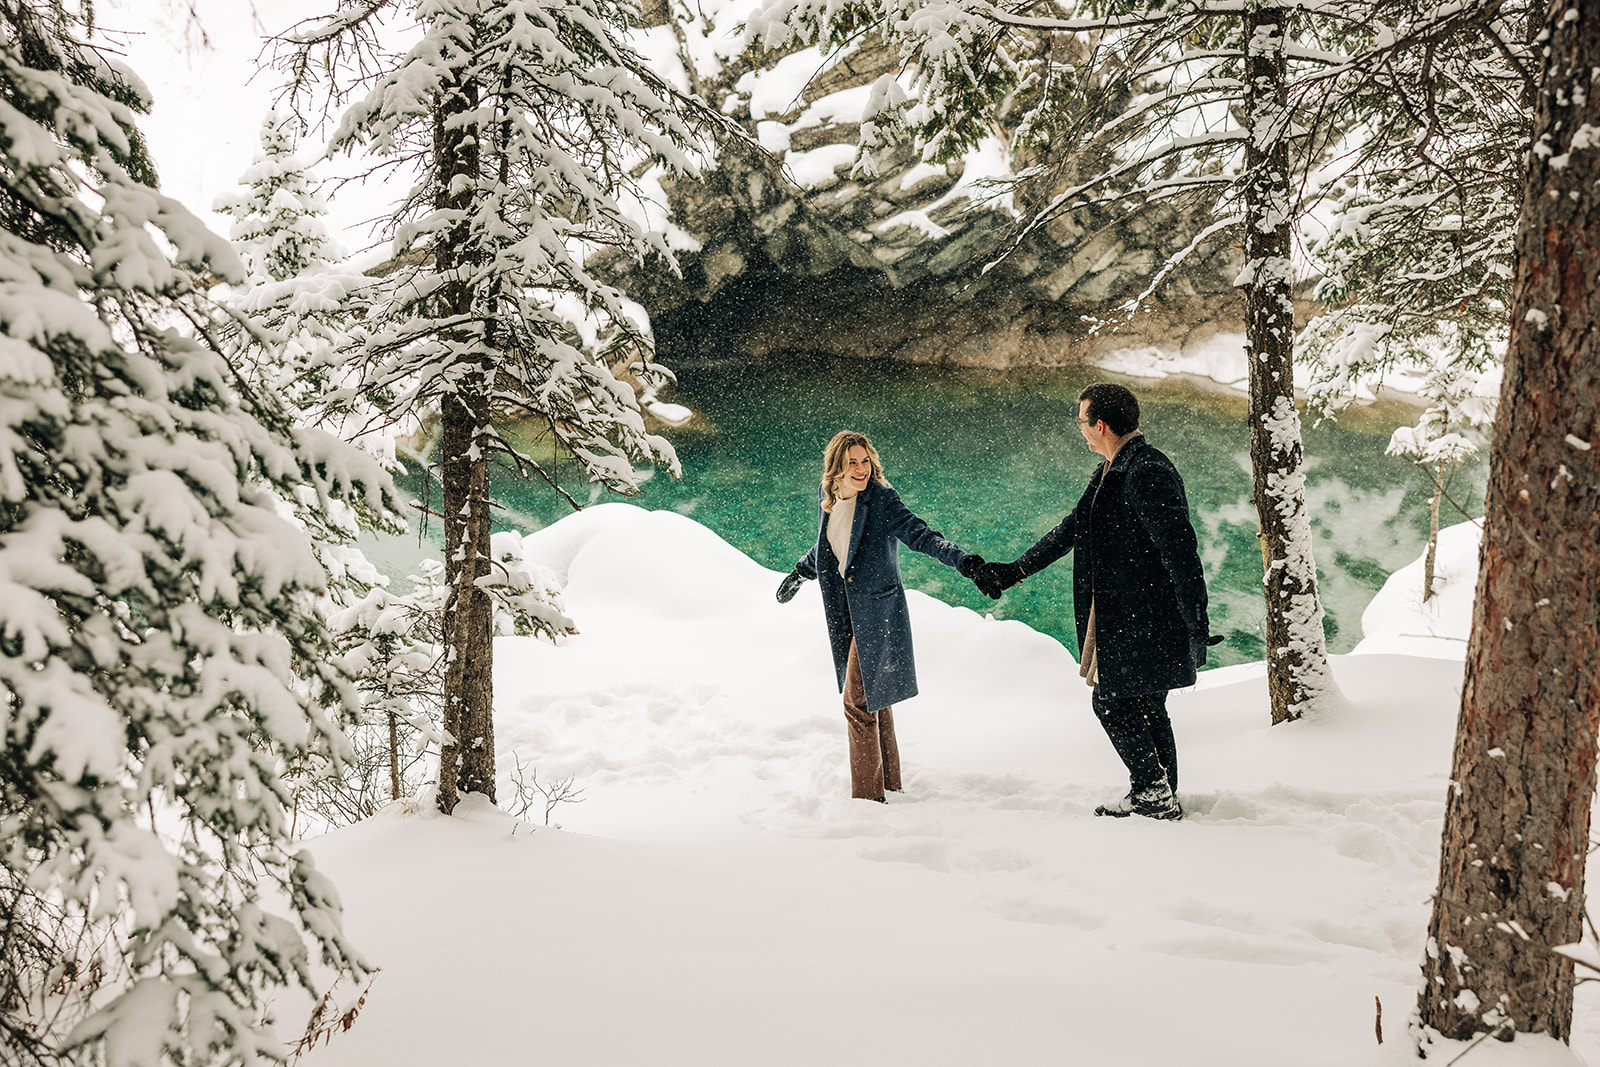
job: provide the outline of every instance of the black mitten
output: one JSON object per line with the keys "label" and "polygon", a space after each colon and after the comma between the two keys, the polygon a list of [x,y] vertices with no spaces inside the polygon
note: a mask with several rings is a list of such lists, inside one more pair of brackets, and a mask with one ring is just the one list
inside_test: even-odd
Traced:
{"label": "black mitten", "polygon": [[776,598],[779,603],[786,603],[790,601],[804,582],[810,579],[796,567],[782,581],[776,593]]}
{"label": "black mitten", "polygon": [[1226,640],[1225,635],[1210,635],[1200,641],[1191,637],[1191,645],[1196,668],[1203,667],[1207,661],[1207,651],[1208,647],[1219,645]]}
{"label": "black mitten", "polygon": [[958,573],[964,578],[973,579],[980,568],[985,565],[985,561],[982,557],[975,554],[968,554],[957,567]]}
{"label": "black mitten", "polygon": [[985,563],[981,565],[973,579],[981,593],[993,599],[999,599],[1004,591],[1019,583],[1025,575],[1016,562],[1010,563]]}

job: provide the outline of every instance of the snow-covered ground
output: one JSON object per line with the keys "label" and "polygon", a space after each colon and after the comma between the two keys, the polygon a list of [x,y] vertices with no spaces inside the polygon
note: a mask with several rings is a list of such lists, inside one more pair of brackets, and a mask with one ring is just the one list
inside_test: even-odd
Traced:
{"label": "snow-covered ground", "polygon": [[[1471,526],[1448,530],[1440,558],[1445,593],[1422,609],[1419,573],[1398,572],[1367,612],[1362,649],[1335,662],[1346,704],[1317,720],[1270,728],[1261,665],[1216,669],[1170,700],[1181,752],[1183,822],[1096,819],[1091,809],[1126,786],[1068,652],[1051,637],[910,592],[922,695],[895,709],[908,783],[886,806],[848,799],[844,731],[814,582],[786,607],[771,596],[780,578],[678,514],[608,503],[526,537],[528,556],[551,570],[582,633],[557,643],[502,637],[497,647],[497,736],[503,773],[518,755],[546,781],[574,774],[584,800],[519,819],[471,799],[450,819],[404,804],[309,845],[344,894],[349,932],[381,968],[355,1027],[304,1058],[305,1065],[829,1065],[833,1064],[1340,1065],[1411,1063],[1407,1033],[1432,890],[1477,548]],[[1575,1053],[1545,1039],[1486,1044],[1469,1053],[1466,1066],[1600,1063],[1600,1013],[1581,989]],[[1032,581],[1069,581],[1065,563]]]}

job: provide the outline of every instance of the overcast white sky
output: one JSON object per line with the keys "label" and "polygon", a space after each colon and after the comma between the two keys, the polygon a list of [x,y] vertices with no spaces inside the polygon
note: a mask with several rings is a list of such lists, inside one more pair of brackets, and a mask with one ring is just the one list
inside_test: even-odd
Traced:
{"label": "overcast white sky", "polygon": [[[156,106],[141,123],[156,161],[164,191],[185,203],[219,233],[227,235],[229,220],[210,211],[217,194],[238,188],[238,179],[259,150],[258,130],[279,89],[279,75],[271,69],[256,72],[265,37],[304,19],[333,10],[338,0],[103,0],[97,13],[103,30],[125,34],[129,63],[152,90]],[[381,189],[353,189],[346,185],[331,202],[333,227],[352,253],[374,242],[366,221],[393,198]],[[302,157],[313,157],[323,145],[315,134],[302,148]],[[323,178],[337,173],[336,166],[322,165],[316,170]]]}

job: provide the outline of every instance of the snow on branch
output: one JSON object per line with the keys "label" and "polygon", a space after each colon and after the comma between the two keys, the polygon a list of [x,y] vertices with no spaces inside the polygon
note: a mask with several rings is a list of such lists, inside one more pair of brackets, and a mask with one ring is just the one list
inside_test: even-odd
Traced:
{"label": "snow on branch", "polygon": [[285,42],[302,47],[327,44],[348,36],[364,28],[386,8],[399,5],[400,0],[342,0],[339,10],[330,16],[311,19],[302,24],[306,28],[291,31],[281,37]]}
{"label": "snow on branch", "polygon": [[1173,272],[1208,240],[1220,232],[1242,224],[1244,220],[1241,214],[1218,219],[1207,226],[1184,248],[1170,257],[1154,275],[1145,290],[1118,308],[1127,316],[1133,315]]}
{"label": "snow on branch", "polygon": [[[1146,149],[1140,155],[1057,194],[1031,219],[1018,236],[1019,241],[1057,215],[1076,206],[1082,197],[1092,190],[1114,184],[1119,178],[1139,172],[1164,158],[1202,147],[1247,143],[1250,133],[1244,130],[1227,130],[1191,137],[1174,138]],[[1181,187],[1191,188],[1212,185],[1233,185],[1233,177],[1201,175],[1154,182],[1134,189],[1116,192],[1113,199],[1125,199],[1143,194],[1147,190]]]}

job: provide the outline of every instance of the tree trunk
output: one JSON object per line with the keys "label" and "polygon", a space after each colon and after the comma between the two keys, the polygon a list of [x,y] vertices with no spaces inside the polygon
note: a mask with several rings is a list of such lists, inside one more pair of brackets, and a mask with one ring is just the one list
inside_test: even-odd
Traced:
{"label": "tree trunk", "polygon": [[399,736],[396,712],[389,708],[387,712],[389,763],[391,786],[391,801],[399,799],[401,795],[401,778],[398,753]]}
{"label": "tree trunk", "polygon": [[440,297],[442,315],[461,317],[463,325],[443,338],[464,353],[451,371],[455,386],[442,402],[440,451],[447,595],[442,626],[446,665],[443,694],[445,739],[438,782],[438,807],[449,814],[462,792],[478,792],[495,798],[494,747],[492,712],[492,601],[476,581],[490,572],[490,506],[488,475],[490,436],[489,370],[482,352],[481,330],[470,324],[474,305],[474,259],[468,215],[479,180],[480,148],[475,126],[463,118],[478,108],[477,86],[469,81],[442,91],[434,120],[434,160],[438,184],[434,202],[437,209],[462,213],[456,222],[437,239],[435,265],[442,278]]}
{"label": "tree trunk", "polygon": [[1548,47],[1519,231],[1510,341],[1493,440],[1480,569],[1445,819],[1438,891],[1435,895],[1419,1007],[1421,1024],[1458,1041],[1483,1031],[1543,1033],[1570,1040],[1574,966],[1549,948],[1580,940],[1600,709],[1600,360],[1600,293],[1594,274],[1600,259],[1600,148],[1591,144],[1591,131],[1600,125],[1600,92],[1593,92],[1590,71],[1600,64],[1600,0],[1560,0],[1545,16]]}
{"label": "tree trunk", "polygon": [[1247,350],[1250,369],[1250,450],[1265,569],[1264,585],[1268,679],[1273,724],[1301,717],[1331,686],[1304,490],[1303,455],[1299,420],[1294,406],[1292,270],[1290,255],[1289,118],[1285,48],[1289,11],[1270,3],[1251,3],[1245,16],[1250,139],[1246,146],[1245,223]]}
{"label": "tree trunk", "polygon": [[1440,511],[1445,479],[1445,465],[1441,462],[1434,468],[1435,482],[1435,490],[1430,502],[1430,532],[1425,553],[1423,602],[1427,603],[1434,595],[1434,583]]}

